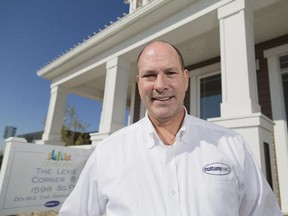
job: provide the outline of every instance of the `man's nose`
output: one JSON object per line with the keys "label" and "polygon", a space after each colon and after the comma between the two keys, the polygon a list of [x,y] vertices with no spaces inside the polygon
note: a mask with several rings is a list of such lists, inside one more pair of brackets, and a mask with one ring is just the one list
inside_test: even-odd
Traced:
{"label": "man's nose", "polygon": [[166,78],[164,74],[158,74],[154,84],[154,88],[159,91],[163,91],[167,86],[167,82]]}

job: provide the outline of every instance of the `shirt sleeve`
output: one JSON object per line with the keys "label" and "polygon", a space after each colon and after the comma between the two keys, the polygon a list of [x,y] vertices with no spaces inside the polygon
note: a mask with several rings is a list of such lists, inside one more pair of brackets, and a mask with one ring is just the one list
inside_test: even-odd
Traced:
{"label": "shirt sleeve", "polygon": [[101,206],[100,201],[99,203],[97,184],[95,178],[95,174],[97,169],[96,158],[96,152],[95,150],[87,161],[80,175],[77,183],[75,187],[71,193],[67,198],[60,209],[59,216],[98,216],[102,215]]}
{"label": "shirt sleeve", "polygon": [[245,154],[243,164],[243,185],[242,183],[243,194],[242,199],[240,205],[239,216],[261,216],[265,215],[274,216],[282,216],[281,212],[276,199],[273,192],[271,188],[259,167],[256,161],[246,143],[242,139]]}

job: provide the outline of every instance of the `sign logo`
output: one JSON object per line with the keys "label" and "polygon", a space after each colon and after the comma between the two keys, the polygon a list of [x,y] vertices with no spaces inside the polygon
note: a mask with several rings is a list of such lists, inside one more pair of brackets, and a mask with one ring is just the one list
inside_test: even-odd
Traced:
{"label": "sign logo", "polygon": [[48,160],[61,161],[70,161],[71,159],[71,155],[66,153],[62,153],[62,151],[58,151],[56,154],[56,151],[53,149],[52,151],[48,153],[48,158],[47,158]]}
{"label": "sign logo", "polygon": [[227,175],[231,172],[231,168],[226,164],[218,162],[214,162],[216,163],[212,163],[207,165],[202,168],[202,171],[207,174],[212,175]]}
{"label": "sign logo", "polygon": [[49,207],[55,207],[59,205],[61,203],[58,201],[49,201],[44,204],[45,206],[45,207],[51,208]]}

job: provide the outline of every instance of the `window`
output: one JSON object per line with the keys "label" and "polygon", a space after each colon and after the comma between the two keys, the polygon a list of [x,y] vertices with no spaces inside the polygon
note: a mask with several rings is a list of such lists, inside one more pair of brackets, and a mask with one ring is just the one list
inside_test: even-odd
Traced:
{"label": "window", "polygon": [[220,115],[220,104],[222,101],[221,80],[221,74],[211,76],[200,79],[200,118],[207,120],[208,118],[219,117]]}
{"label": "window", "polygon": [[136,3],[136,8],[137,8],[141,7],[143,3],[142,0],[137,0]]}
{"label": "window", "polygon": [[280,58],[280,67],[282,74],[282,78],[283,90],[284,100],[286,115],[286,121],[288,117],[288,55],[285,56],[281,57]]}
{"label": "window", "polygon": [[264,142],[263,145],[264,143],[264,153],[265,163],[266,173],[266,177],[267,181],[272,189],[273,189],[273,180],[272,175],[271,164],[270,149],[269,144]]}

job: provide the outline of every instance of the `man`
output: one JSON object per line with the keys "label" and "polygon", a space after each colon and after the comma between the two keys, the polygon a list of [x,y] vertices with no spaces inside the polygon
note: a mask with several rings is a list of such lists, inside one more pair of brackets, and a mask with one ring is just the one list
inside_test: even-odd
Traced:
{"label": "man", "polygon": [[146,46],[139,55],[137,81],[141,98],[147,109],[146,117],[132,125],[120,130],[101,142],[89,159],[74,190],[64,203],[60,212],[60,216],[96,216],[100,215],[113,216],[250,216],[281,216],[280,211],[272,191],[263,176],[243,139],[234,132],[188,115],[183,105],[184,97],[188,86],[189,74],[184,68],[183,58],[177,49],[166,42],[156,41]]}

